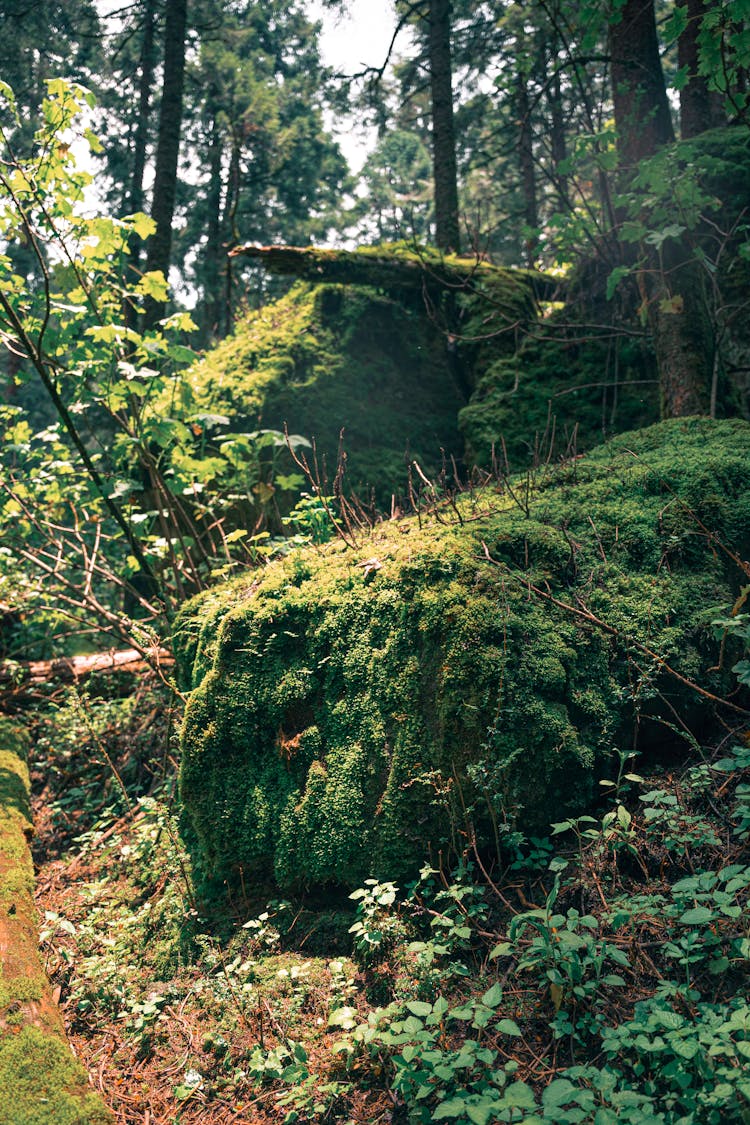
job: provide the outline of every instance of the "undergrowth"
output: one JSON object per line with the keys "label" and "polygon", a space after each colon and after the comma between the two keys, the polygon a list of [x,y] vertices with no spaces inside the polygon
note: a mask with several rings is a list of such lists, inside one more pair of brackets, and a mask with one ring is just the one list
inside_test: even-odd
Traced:
{"label": "undergrowth", "polygon": [[[516,1122],[582,1122],[668,1125],[750,1121],[750,1041],[748,900],[750,889],[750,749],[747,731],[738,729],[711,753],[693,744],[689,764],[641,776],[626,750],[616,757],[597,814],[560,821],[541,839],[506,831],[497,857],[475,854],[451,870],[427,865],[409,887],[371,878],[346,901],[317,905],[297,899],[258,903],[253,916],[207,921],[193,893],[188,859],[177,834],[168,779],[150,796],[133,796],[123,814],[118,784],[110,786],[111,812],[85,833],[78,857],[46,868],[41,884],[44,952],[79,1051],[94,1060],[122,1121],[183,1122]],[[132,705],[124,700],[107,702],[98,733],[113,762],[124,768],[121,720]],[[69,753],[83,755],[85,721],[69,704],[60,715]],[[112,769],[101,759],[102,777]]]}

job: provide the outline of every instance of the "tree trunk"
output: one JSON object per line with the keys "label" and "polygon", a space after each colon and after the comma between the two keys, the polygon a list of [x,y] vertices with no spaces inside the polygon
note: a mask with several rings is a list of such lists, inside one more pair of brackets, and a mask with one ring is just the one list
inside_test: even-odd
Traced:
{"label": "tree trunk", "polygon": [[[659,256],[649,245],[638,273],[638,282],[653,338],[661,389],[663,418],[708,413],[713,362],[714,338],[702,284],[700,266],[683,240],[668,239],[663,245]],[[639,161],[648,158],[674,139],[658,48],[653,0],[625,0],[620,20],[609,27],[611,77],[620,164],[627,178]]]}
{"label": "tree trunk", "polygon": [[222,272],[220,264],[223,251],[222,242],[222,221],[221,208],[222,186],[222,156],[223,150],[221,132],[215,114],[211,128],[211,139],[209,151],[209,183],[207,203],[207,220],[205,253],[203,275],[204,328],[209,339],[215,339],[219,336],[222,304]]}
{"label": "tree trunk", "polygon": [[434,179],[436,243],[441,251],[460,253],[460,231],[457,182],[457,172],[453,102],[451,46],[451,0],[430,0],[429,15],[429,57],[432,118],[433,175]]}
{"label": "tree trunk", "polygon": [[[147,259],[147,271],[160,270],[168,277],[171,256],[173,219],[176,193],[178,158],[182,120],[185,59],[185,43],[187,24],[187,0],[167,0],[166,9],[164,67],[158,134],[155,175],[151,213],[156,223],[156,231],[150,240]],[[147,326],[154,324],[164,314],[164,302],[148,301],[145,320]]]}
{"label": "tree trunk", "polygon": [[138,87],[138,110],[133,152],[133,165],[127,206],[130,213],[143,210],[144,202],[143,185],[151,109],[151,91],[153,84],[155,61],[155,39],[156,7],[155,0],[146,0],[144,11],[144,26],[140,60],[140,71]]}
{"label": "tree trunk", "polygon": [[[156,7],[155,0],[146,0],[144,12],[144,25],[140,59],[140,72],[138,86],[138,109],[133,150],[133,164],[125,211],[131,214],[142,211],[144,207],[144,194],[143,187],[151,111],[151,100],[155,63],[155,41]],[[136,234],[129,239],[129,273],[136,284],[141,262],[141,240]],[[130,327],[136,328],[137,313],[131,304],[126,305],[126,317]]]}
{"label": "tree trunk", "polygon": [[234,276],[231,249],[237,244],[236,216],[240,189],[240,155],[241,147],[239,138],[234,134],[232,141],[232,146],[227,181],[226,194],[221,226],[229,250],[223,262],[223,324],[221,334],[223,338],[231,333],[234,322]]}
{"label": "tree trunk", "polygon": [[660,383],[662,417],[667,418],[709,413],[715,341],[713,327],[702,283],[701,268],[680,241],[665,246],[659,267],[640,275],[639,283],[648,306],[650,327],[653,337]]}
{"label": "tree trunk", "polygon": [[533,266],[536,259],[537,243],[538,211],[535,173],[527,82],[525,74],[519,69],[516,81],[516,106],[519,126],[518,143],[519,163],[521,178],[521,189],[524,206],[524,224],[528,229],[524,239],[525,252],[528,266]]}
{"label": "tree trunk", "polygon": [[610,72],[620,163],[623,168],[631,168],[640,160],[655,153],[661,146],[675,140],[659,53],[653,0],[625,0],[617,21],[609,25]]}
{"label": "tree trunk", "polygon": [[556,44],[553,44],[551,64],[555,71],[551,87],[547,96],[551,118],[551,135],[550,139],[552,160],[555,178],[555,185],[561,201],[564,206],[569,204],[569,182],[567,174],[561,171],[561,167],[567,159],[567,145],[560,75],[557,65],[558,58]]}
{"label": "tree trunk", "polygon": [[709,90],[707,78],[698,72],[699,62],[698,39],[703,16],[707,9],[702,0],[686,0],[688,23],[678,42],[678,65],[687,68],[688,79],[680,92],[680,112],[681,134],[683,139],[694,137],[711,128],[726,124],[721,97],[717,92]]}

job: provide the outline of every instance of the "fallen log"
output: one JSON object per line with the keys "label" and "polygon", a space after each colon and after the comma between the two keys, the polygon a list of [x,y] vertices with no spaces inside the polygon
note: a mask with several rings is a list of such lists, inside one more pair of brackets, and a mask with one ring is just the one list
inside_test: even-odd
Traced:
{"label": "fallen log", "polygon": [[353,251],[312,247],[266,246],[247,244],[233,249],[231,256],[248,258],[259,262],[269,272],[277,275],[294,276],[304,280],[369,286],[394,293],[468,289],[472,292],[485,284],[495,298],[499,283],[517,292],[524,289],[537,300],[552,300],[559,296],[560,280],[533,270],[511,269],[498,267],[478,257],[460,258],[453,256],[444,257],[428,251],[424,252],[395,250],[391,254],[368,249]]}
{"label": "fallen log", "polygon": [[34,875],[28,841],[33,833],[29,799],[29,780],[26,758],[29,739],[23,730],[7,719],[0,718],[0,1122],[16,1125],[111,1125],[112,1116],[89,1085],[86,1073],[73,1054],[39,954],[36,911],[34,904]]}
{"label": "fallen log", "polygon": [[80,656],[58,658],[53,660],[21,662],[6,661],[0,664],[0,685],[12,685],[19,688],[34,684],[48,683],[53,681],[76,682],[93,674],[118,672],[141,673],[151,671],[155,667],[164,668],[173,666],[175,660],[167,649],[159,649],[149,654],[150,659],[146,660],[141,652],[135,648]]}

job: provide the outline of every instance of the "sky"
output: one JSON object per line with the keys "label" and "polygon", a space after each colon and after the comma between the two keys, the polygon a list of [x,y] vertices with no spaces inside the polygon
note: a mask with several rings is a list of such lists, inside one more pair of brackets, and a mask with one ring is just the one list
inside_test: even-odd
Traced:
{"label": "sky", "polygon": [[[324,63],[338,71],[355,74],[366,66],[381,66],[386,57],[395,25],[395,14],[392,0],[348,0],[346,15],[335,14],[325,9],[320,0],[308,0],[307,9],[311,17],[322,22],[323,28],[320,44]],[[326,123],[338,140],[343,152],[354,171],[359,171],[374,143],[374,130],[361,128],[352,120],[341,121],[329,117]]]}

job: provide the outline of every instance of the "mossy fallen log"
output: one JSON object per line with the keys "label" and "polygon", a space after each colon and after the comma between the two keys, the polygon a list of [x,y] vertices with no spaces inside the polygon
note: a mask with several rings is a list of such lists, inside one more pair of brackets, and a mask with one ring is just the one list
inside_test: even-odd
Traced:
{"label": "mossy fallen log", "polygon": [[268,246],[249,244],[235,248],[232,254],[257,261],[270,273],[312,281],[373,287],[395,295],[451,290],[471,292],[485,286],[498,296],[501,289],[508,291],[509,305],[515,302],[509,291],[514,285],[526,288],[530,296],[538,300],[559,299],[561,284],[560,280],[534,270],[499,268],[479,257],[458,257],[404,244],[360,248],[354,251],[314,247]]}
{"label": "mossy fallen log", "polygon": [[475,839],[479,848],[493,851],[516,827],[537,836],[555,820],[584,811],[598,792],[597,780],[613,769],[613,747],[660,753],[678,720],[696,733],[713,718],[712,699],[734,686],[730,673],[716,671],[718,647],[710,628],[711,617],[732,604],[744,576],[716,546],[719,541],[745,558],[750,545],[750,425],[688,418],[618,438],[565,466],[460,500],[463,521],[425,517],[383,524],[354,551],[339,543],[294,553],[250,578],[200,595],[176,620],[175,653],[194,688],[184,722],[181,791],[198,874],[210,885],[272,881],[285,888],[356,884],[364,877],[409,878],[426,859],[437,865]]}
{"label": "mossy fallen log", "polygon": [[33,833],[29,797],[29,781],[27,763],[28,738],[18,726],[6,719],[0,719],[0,1121],[5,1125],[110,1125],[112,1116],[89,1086],[85,1072],[70,1050],[58,1008],[53,1001],[38,949],[37,918],[33,897],[34,877],[28,842]]}

